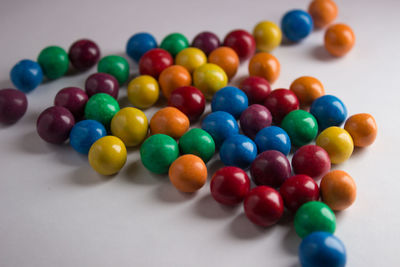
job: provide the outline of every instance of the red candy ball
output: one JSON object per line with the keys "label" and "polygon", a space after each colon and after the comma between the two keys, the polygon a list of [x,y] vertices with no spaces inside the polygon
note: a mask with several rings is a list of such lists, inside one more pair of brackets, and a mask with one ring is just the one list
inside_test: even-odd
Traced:
{"label": "red candy ball", "polygon": [[301,147],[297,150],[293,156],[292,160],[292,164],[294,173],[299,174],[304,174],[316,179],[321,177],[329,171],[331,166],[331,162],[328,154],[322,147],[315,145],[306,145]]}
{"label": "red candy ball", "polygon": [[79,88],[75,87],[68,87],[59,91],[55,97],[54,104],[56,106],[61,106],[66,108],[74,115],[75,119],[79,119],[83,118],[85,106],[88,99],[87,93]]}
{"label": "red candy ball", "polygon": [[257,133],[262,129],[271,125],[272,121],[272,116],[269,110],[265,107],[261,105],[257,104],[253,104],[243,111],[240,117],[240,125],[242,130],[244,134],[254,140]]}
{"label": "red candy ball", "polygon": [[264,105],[269,109],[272,114],[274,122],[279,124],[287,114],[294,110],[299,109],[299,102],[297,97],[291,90],[285,89],[276,89],[271,92],[266,98]]}
{"label": "red candy ball", "polygon": [[97,44],[90,40],[85,39],[81,39],[72,44],[69,50],[69,58],[71,63],[74,68],[81,71],[86,70],[94,66],[98,61],[100,57],[100,50]]}
{"label": "red candy ball", "polygon": [[26,112],[28,104],[27,98],[24,92],[14,89],[9,88],[5,89],[0,89],[0,123],[5,124],[12,124],[16,122],[23,117]]}
{"label": "red candy ball", "polygon": [[266,98],[271,92],[271,87],[268,81],[265,79],[261,77],[255,76],[250,76],[241,82],[240,89],[245,92],[248,98],[249,104],[264,104]]}
{"label": "red candy ball", "polygon": [[284,210],[284,206],[282,198],[278,191],[270,187],[266,186],[258,186],[250,191],[247,195],[244,201],[244,208],[246,215],[251,222],[260,226],[266,227],[277,223],[282,216]]}
{"label": "red candy ball", "polygon": [[235,167],[223,167],[216,172],[213,176],[211,181],[210,186],[211,193],[214,199],[218,202],[225,205],[235,205],[243,201],[250,189],[250,182],[249,178],[246,173],[242,169]]}
{"label": "red candy ball", "polygon": [[223,44],[225,46],[227,46],[233,49],[237,54],[240,60],[244,60],[248,59],[254,54],[256,49],[256,45],[254,37],[248,32],[244,30],[235,30],[228,33],[228,34],[225,38]]}
{"label": "red candy ball", "polygon": [[178,109],[186,115],[191,121],[195,121],[203,114],[205,107],[205,102],[206,104],[205,98],[202,92],[196,88],[192,86],[184,86],[176,89],[172,92],[170,97],[168,101],[168,105],[174,107]]}
{"label": "red candy ball", "polygon": [[173,64],[173,59],[171,55],[166,50],[158,48],[156,48],[148,51],[142,56],[139,62],[139,70],[141,75],[148,75],[152,76],[157,79],[161,72],[165,69]]}

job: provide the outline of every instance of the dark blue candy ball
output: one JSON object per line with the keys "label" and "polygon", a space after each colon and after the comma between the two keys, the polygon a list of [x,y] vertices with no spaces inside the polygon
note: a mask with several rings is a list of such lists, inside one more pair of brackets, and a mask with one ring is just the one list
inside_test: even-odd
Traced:
{"label": "dark blue candy ball", "polygon": [[244,169],[248,168],[252,162],[253,162],[257,155],[257,147],[255,143],[248,137],[243,135],[237,134],[238,135],[233,135],[227,138],[223,143],[221,147],[219,152],[221,160],[226,166],[233,166],[238,167]]}
{"label": "dark blue candy ball", "polygon": [[275,126],[270,126],[264,128],[258,132],[255,138],[255,142],[257,145],[259,153],[261,153],[267,150],[275,150],[279,151],[285,155],[288,155],[291,149],[291,142],[289,137],[285,130],[279,127]]}
{"label": "dark blue candy ball", "polygon": [[229,113],[237,119],[239,118],[241,114],[248,106],[248,100],[247,96],[243,91],[236,87],[228,86],[223,88],[216,92],[212,99],[211,106],[213,112],[218,111],[224,111]]}
{"label": "dark blue candy ball", "polygon": [[142,33],[138,33],[134,35],[128,40],[126,48],[126,52],[128,55],[130,57],[138,63],[143,54],[152,49],[157,48],[157,42],[153,35],[143,32]]}
{"label": "dark blue candy ball", "polygon": [[226,112],[222,111],[218,111],[208,114],[202,122],[201,128],[210,134],[214,140],[217,148],[221,146],[224,140],[232,135],[239,134],[239,128],[236,119],[230,114]]}
{"label": "dark blue candy ball", "polygon": [[312,32],[313,28],[313,21],[311,16],[306,12],[302,10],[291,10],[284,15],[281,21],[281,28],[284,35],[287,39],[293,42],[298,42],[305,38]]}
{"label": "dark blue candy ball", "polygon": [[88,154],[90,148],[94,142],[103,137],[107,135],[106,129],[104,127],[101,123],[94,120],[82,120],[74,125],[70,133],[70,143],[73,148],[78,152],[84,154]]}
{"label": "dark blue candy ball", "polygon": [[17,89],[26,93],[31,91],[35,89],[39,85],[40,85],[43,79],[43,74],[42,70],[40,66],[37,62],[30,60],[26,59],[18,62],[12,69],[10,73],[10,78],[13,83]]}
{"label": "dark blue candy ball", "polygon": [[310,113],[317,119],[318,124],[321,131],[329,127],[334,126],[339,126],[346,120],[347,114],[347,110],[345,106],[342,101],[338,98],[332,95],[325,95],[320,97],[313,101],[310,109]]}

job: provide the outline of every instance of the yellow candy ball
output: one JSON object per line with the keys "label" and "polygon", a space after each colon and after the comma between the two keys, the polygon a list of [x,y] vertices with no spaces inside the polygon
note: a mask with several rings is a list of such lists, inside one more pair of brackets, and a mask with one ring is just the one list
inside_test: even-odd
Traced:
{"label": "yellow candy ball", "polygon": [[326,129],[320,133],[316,140],[316,145],[317,145],[325,149],[329,155],[330,159],[332,163],[337,164],[341,163],[347,160],[351,155],[354,149],[354,146],[352,138],[346,130],[339,127],[334,126]]}
{"label": "yellow candy ball", "polygon": [[147,75],[141,75],[132,80],[128,85],[127,92],[128,98],[131,103],[136,107],[141,108],[146,108],[150,107],[156,103],[159,97],[159,86],[157,80],[151,76]]}
{"label": "yellow candy ball", "polygon": [[193,76],[194,86],[200,90],[204,94],[207,99],[211,99],[214,94],[223,87],[227,86],[228,80],[227,76],[225,72],[222,68],[215,64],[207,63],[195,69]]}
{"label": "yellow candy ball", "polygon": [[256,43],[256,47],[259,51],[266,52],[270,52],[280,45],[282,38],[282,33],[280,28],[274,23],[270,21],[261,21],[261,22],[257,24],[253,30],[253,35],[255,39]]}
{"label": "yellow candy ball", "polygon": [[176,65],[180,65],[184,67],[191,73],[198,67],[206,63],[207,63],[207,58],[204,52],[201,50],[197,48],[193,47],[189,47],[189,48],[184,49],[178,53],[175,59],[175,63]]}

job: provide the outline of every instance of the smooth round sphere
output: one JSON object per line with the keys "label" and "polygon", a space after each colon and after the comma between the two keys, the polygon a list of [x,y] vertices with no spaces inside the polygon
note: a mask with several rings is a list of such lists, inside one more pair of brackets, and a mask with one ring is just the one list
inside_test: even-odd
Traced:
{"label": "smooth round sphere", "polygon": [[61,144],[65,142],[69,137],[70,132],[75,123],[74,115],[67,109],[63,107],[59,106],[54,106],[44,110],[39,116],[36,123],[37,132],[40,137],[45,141],[49,143],[56,144]]}
{"label": "smooth round sphere", "polygon": [[221,67],[225,72],[229,80],[231,80],[235,75],[238,69],[239,65],[239,58],[235,51],[232,48],[223,46],[223,47],[216,48],[216,49],[212,51],[208,57],[208,61]]}
{"label": "smooth round sphere", "polygon": [[24,93],[18,90],[14,89],[0,89],[0,123],[5,124],[12,124],[16,122],[23,117],[26,112],[28,105],[27,97]]}
{"label": "smooth round sphere", "polygon": [[295,94],[291,91],[287,89],[276,89],[271,92],[266,98],[264,105],[268,108],[272,115],[273,119],[276,124],[279,124],[287,114],[289,114],[291,111],[299,109],[299,102]]}
{"label": "smooth round sphere", "polygon": [[340,126],[346,120],[347,114],[347,110],[345,106],[341,100],[335,96],[331,95],[325,95],[316,99],[312,104],[310,109],[310,113],[317,119],[318,124],[321,131],[331,126]]}
{"label": "smooth round sphere", "polygon": [[211,104],[211,108],[213,112],[220,111],[224,111],[229,113],[237,119],[239,118],[242,113],[248,106],[248,100],[246,95],[243,91],[236,87],[228,86],[221,89],[213,96]]}
{"label": "smooth round sphere", "polygon": [[74,116],[76,120],[82,119],[84,115],[85,106],[88,100],[88,97],[86,93],[81,89],[77,87],[68,87],[61,90],[57,93],[55,97],[54,104],[56,106],[61,106],[67,108]]}
{"label": "smooth round sphere", "polygon": [[153,106],[157,101],[159,97],[159,86],[157,80],[151,76],[147,75],[140,75],[129,82],[127,89],[127,94],[129,102],[136,107],[144,109]]}
{"label": "smooth round sphere", "polygon": [[313,28],[313,21],[311,15],[306,12],[302,10],[291,10],[284,15],[281,21],[281,28],[284,35],[288,40],[294,42],[298,42],[302,40],[308,36],[312,32]]}
{"label": "smooth round sphere", "polygon": [[271,54],[265,52],[262,52],[255,54],[251,59],[248,66],[249,74],[251,76],[257,76],[261,77],[265,79],[270,83],[271,83],[275,82],[278,78],[280,73],[280,64],[277,58]]}
{"label": "smooth round sphere", "polygon": [[316,99],[324,95],[325,91],[323,86],[321,82],[317,79],[313,77],[307,76],[302,76],[293,81],[291,85],[290,84],[290,89],[297,97],[301,106],[302,107],[306,108],[310,106],[313,102]]}
{"label": "smooth round sphere", "polygon": [[228,33],[225,38],[222,45],[232,48],[237,54],[240,60],[243,61],[248,59],[254,55],[256,48],[256,43],[254,37],[248,32],[244,30],[234,30]]}
{"label": "smooth round sphere", "polygon": [[344,171],[340,170],[335,170],[328,173],[322,178],[320,186],[321,192],[322,201],[329,206],[332,210],[336,211],[340,211],[345,209],[352,205],[356,198],[356,185],[353,179],[349,174]]}
{"label": "smooth round sphere", "polygon": [[242,91],[244,91],[248,98],[249,104],[264,104],[266,98],[271,92],[271,87],[268,81],[265,79],[261,77],[255,76],[252,76],[248,77],[242,81],[239,87]]}
{"label": "smooth round sphere", "polygon": [[338,14],[338,10],[337,6],[333,0],[313,0],[310,4],[308,8],[308,12],[311,16],[313,20],[314,26],[317,28],[322,28],[328,25],[333,22],[336,18]]}
{"label": "smooth round sphere", "polygon": [[291,148],[291,142],[289,137],[287,133],[282,128],[275,126],[271,126],[263,128],[259,131],[254,139],[258,149],[259,153],[269,150],[276,150],[282,153],[287,156],[290,152]]}
{"label": "smooth round sphere", "polygon": [[191,154],[195,155],[199,157],[206,163],[211,159],[215,152],[215,143],[213,139],[210,134],[203,130],[199,128],[193,128],[185,133],[179,140],[179,146],[181,154]]}
{"label": "smooth round sphere", "polygon": [[282,34],[281,30],[274,22],[268,21],[261,21],[254,27],[253,31],[253,35],[255,39],[256,45],[257,50],[264,52],[270,52],[280,45],[282,38]]}
{"label": "smooth round sphere", "polygon": [[216,148],[220,147],[224,141],[226,139],[231,136],[239,133],[239,127],[235,118],[230,114],[226,112],[220,111],[210,113],[210,114],[205,117],[201,124],[201,128],[210,134],[215,142]]}
{"label": "smooth round sphere", "polygon": [[301,266],[306,267],[318,267],[322,266],[327,267],[345,267],[346,263],[346,250],[344,245],[338,238],[331,234],[326,232],[314,232],[304,238],[301,243],[299,247],[299,257]]}
{"label": "smooth round sphere", "polygon": [[99,61],[98,66],[98,72],[103,73],[107,73],[115,77],[119,84],[120,85],[124,84],[128,79],[129,77],[129,66],[128,61],[124,58],[120,56],[114,55],[111,55],[104,57]]}
{"label": "smooth round sphere", "polygon": [[166,107],[157,111],[153,116],[150,121],[150,128],[151,134],[164,134],[172,137],[176,139],[180,138],[184,133],[186,133],[189,128],[190,124],[188,117],[178,109],[173,107]]}
{"label": "smooth round sphere", "polygon": [[173,64],[173,59],[170,53],[163,49],[157,48],[148,51],[142,56],[139,62],[139,71],[141,75],[149,75],[157,79],[162,71]]}
{"label": "smooth round sphere", "polygon": [[164,49],[167,51],[174,57],[181,51],[186,48],[189,47],[189,43],[187,39],[183,34],[177,33],[172,33],[168,35],[161,41],[160,48]]}
{"label": "smooth round sphere", "polygon": [[253,104],[243,111],[240,117],[240,125],[242,130],[244,134],[254,140],[258,132],[262,129],[271,125],[272,123],[272,116],[269,110],[265,107],[261,105],[257,104]]}
{"label": "smooth round sphere", "polygon": [[244,203],[244,207],[245,213],[248,219],[253,223],[260,226],[267,227],[277,223],[283,214],[284,208],[283,200],[279,192],[272,188],[267,186],[258,186],[250,191],[245,198]]}
{"label": "smooth round sphere", "polygon": [[172,163],[169,169],[169,178],[171,182],[179,191],[187,193],[192,193],[198,190],[203,187],[207,180],[207,168],[205,164],[202,159],[194,155],[188,154],[179,157]]}
{"label": "smooth round sphere", "polygon": [[178,145],[175,140],[171,137],[163,134],[155,134],[146,139],[143,143],[140,148],[140,153],[142,164],[150,171],[157,174],[164,174],[168,173],[169,168],[172,163],[178,158],[179,154],[179,150]]}
{"label": "smooth round sphere", "polygon": [[320,196],[320,192],[317,183],[310,177],[306,175],[296,175],[289,178],[281,185],[280,189],[280,193],[284,201],[286,207],[292,212],[296,212],[299,207],[305,203],[311,201],[317,201]]}
{"label": "smooth round sphere", "polygon": [[250,180],[246,172],[241,169],[236,167],[228,166],[229,167],[224,167],[218,170],[213,176],[210,183],[210,189],[212,197],[218,202],[224,205],[235,205],[241,203],[244,199],[250,190]]}
{"label": "smooth round sphere", "polygon": [[112,135],[120,138],[124,143],[128,147],[136,146],[142,143],[147,136],[148,130],[148,121],[146,115],[140,110],[136,108],[130,107],[126,107],[117,112],[111,121],[111,131]]}
{"label": "smooth round sphere", "polygon": [[227,138],[223,143],[220,149],[219,153],[221,161],[227,166],[235,166],[244,169],[248,168],[252,162],[253,162],[257,155],[257,148],[255,143],[249,138],[243,135],[236,134],[238,135],[233,135]]}
{"label": "smooth round sphere", "polygon": [[119,85],[117,80],[112,75],[105,73],[94,73],[87,78],[85,82],[85,88],[86,94],[90,97],[98,93],[105,93],[110,95],[116,99],[118,98],[119,89]]}
{"label": "smooth round sphere", "polygon": [[68,70],[69,66],[69,59],[68,55],[66,51],[60,47],[56,46],[50,46],[43,49],[40,53],[38,57],[37,61],[40,65],[44,75],[50,80],[59,78],[63,76]]}
{"label": "smooth round sphere", "polygon": [[355,43],[355,36],[353,31],[348,25],[344,24],[336,24],[331,26],[326,30],[324,38],[324,44],[325,48],[330,54],[334,56],[339,57],[346,55],[353,47]]}
{"label": "smooth round sphere", "polygon": [[100,49],[96,43],[88,39],[80,39],[72,44],[69,49],[68,53],[71,64],[74,68],[80,71],[84,71],[96,65],[100,57]]}
{"label": "smooth round sphere", "polygon": [[294,224],[295,230],[299,237],[303,238],[310,234],[314,232],[321,231],[327,232],[333,234],[336,228],[336,220],[335,215],[331,209],[325,204],[321,202],[317,201],[309,201],[301,206],[296,212],[294,220]]}
{"label": "smooth round sphere", "polygon": [[206,32],[202,32],[195,36],[192,42],[192,47],[195,47],[200,49],[208,56],[212,51],[220,46],[220,41],[217,35],[213,34],[215,33],[204,31]]}
{"label": "smooth round sphere", "polygon": [[354,149],[354,146],[352,138],[348,132],[344,129],[337,127],[333,126],[326,129],[319,134],[316,140],[316,144],[326,150],[329,155],[332,164],[338,164],[343,162],[347,160],[351,155]]}
{"label": "smooth round sphere", "polygon": [[190,86],[192,83],[192,78],[188,70],[185,68],[179,65],[172,65],[163,70],[160,75],[158,79],[163,95],[168,99],[173,91],[178,88],[184,86]]}
{"label": "smooth round sphere", "polygon": [[292,161],[292,166],[295,174],[304,174],[316,179],[320,178],[329,171],[331,166],[331,162],[328,153],[322,148],[316,145],[306,145],[301,147],[297,150],[293,156]]}
{"label": "smooth round sphere", "polygon": [[286,156],[282,153],[278,151],[274,150],[268,150],[259,154],[255,159],[251,165],[250,172],[254,182],[258,185],[265,185],[277,188],[281,186],[285,181],[285,180],[291,176],[291,167],[289,162]]}
{"label": "smooth round sphere", "polygon": [[282,121],[281,126],[288,134],[293,145],[299,147],[307,144],[314,140],[318,133],[318,125],[315,117],[311,114],[303,110],[295,110],[286,115]]}
{"label": "smooth round sphere", "polygon": [[135,34],[131,36],[127,43],[126,48],[126,52],[129,57],[138,63],[143,55],[148,51],[152,49],[157,48],[157,42],[154,36],[149,33],[145,32],[141,32]]}
{"label": "smooth round sphere", "polygon": [[206,63],[207,63],[207,58],[204,52],[201,50],[197,48],[193,47],[189,47],[184,49],[178,53],[175,59],[175,63],[176,65],[180,65],[184,67],[191,73],[198,67]]}
{"label": "smooth round sphere", "polygon": [[206,103],[205,98],[202,92],[196,88],[192,86],[184,86],[176,89],[172,92],[168,101],[168,106],[174,107],[178,109],[188,116],[189,120],[194,122],[202,115],[205,109],[205,105]]}
{"label": "smooth round sphere", "polygon": [[94,120],[82,120],[74,125],[70,133],[69,137],[71,146],[78,152],[82,154],[88,154],[90,148],[94,142],[103,137],[107,135],[107,132],[105,128],[101,123]]}
{"label": "smooth round sphere", "polygon": [[346,121],[344,128],[352,137],[355,146],[360,147],[365,147],[371,145],[375,141],[377,134],[377,125],[375,120],[373,116],[367,113],[361,113],[350,116]]}
{"label": "smooth round sphere", "polygon": [[122,168],[125,164],[127,159],[127,152],[126,148],[124,144],[118,137],[110,136],[106,136],[101,138],[94,142],[89,151],[88,156],[89,162],[92,168],[97,172],[102,175],[112,175],[118,173]]}
{"label": "smooth round sphere", "polygon": [[107,94],[103,93],[99,93],[92,96],[88,101],[86,105],[84,114],[86,119],[92,119],[101,122],[107,129],[111,121],[114,116],[120,109],[118,102],[111,96]]}
{"label": "smooth round sphere", "polygon": [[193,82],[194,86],[200,90],[204,94],[207,99],[211,99],[214,94],[219,90],[224,87],[228,85],[228,80],[227,76],[225,72],[222,68],[217,65],[211,63],[207,63],[195,69],[193,76]]}
{"label": "smooth round sphere", "polygon": [[36,62],[31,60],[25,59],[18,62],[11,70],[10,75],[10,79],[16,88],[23,92],[27,93],[33,90],[40,85],[43,79],[43,74],[41,66]]}

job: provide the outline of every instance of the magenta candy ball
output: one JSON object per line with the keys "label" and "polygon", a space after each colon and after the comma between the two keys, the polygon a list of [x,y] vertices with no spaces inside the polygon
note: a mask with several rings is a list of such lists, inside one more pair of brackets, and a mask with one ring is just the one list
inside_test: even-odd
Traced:
{"label": "magenta candy ball", "polygon": [[26,112],[28,104],[27,98],[25,94],[21,91],[14,89],[0,89],[0,123],[5,124],[12,124],[18,121]]}
{"label": "magenta candy ball", "polygon": [[88,96],[90,97],[95,94],[100,93],[105,93],[110,95],[114,98],[116,99],[118,98],[119,88],[119,84],[117,80],[112,75],[105,73],[94,73],[88,77],[85,83],[85,90]]}
{"label": "magenta candy ball", "polygon": [[94,66],[98,61],[100,57],[100,50],[97,44],[90,40],[86,39],[82,39],[73,43],[69,49],[69,58],[72,66],[79,71],[83,71],[88,69]]}
{"label": "magenta candy ball", "polygon": [[66,108],[74,115],[75,119],[79,120],[79,119],[83,118],[84,114],[84,111],[87,100],[88,102],[88,97],[86,93],[82,89],[75,87],[68,87],[59,91],[56,96],[54,101],[54,105],[57,106],[61,106]]}
{"label": "magenta candy ball", "polygon": [[243,111],[240,117],[240,125],[242,130],[244,134],[254,140],[257,133],[262,129],[271,125],[272,121],[272,116],[269,110],[265,107],[261,105],[257,104],[253,104]]}

